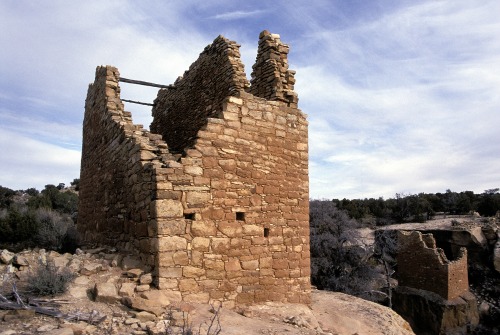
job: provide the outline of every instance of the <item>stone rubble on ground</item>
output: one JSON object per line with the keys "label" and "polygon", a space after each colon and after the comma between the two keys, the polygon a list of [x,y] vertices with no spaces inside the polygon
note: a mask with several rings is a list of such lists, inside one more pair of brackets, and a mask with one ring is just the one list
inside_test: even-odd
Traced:
{"label": "stone rubble on ground", "polygon": [[[207,323],[214,314],[206,305],[182,302],[180,293],[157,290],[149,285],[152,283],[152,274],[144,269],[129,266],[136,263],[131,256],[118,257],[107,249],[78,250],[74,255],[51,252],[37,249],[16,254],[5,250],[0,250],[0,278],[4,282],[3,288],[4,293],[10,289],[6,284],[16,279],[20,293],[28,275],[43,261],[64,264],[78,275],[70,285],[67,293],[56,299],[71,302],[60,307],[65,312],[73,312],[77,309],[87,313],[97,307],[99,313],[107,315],[107,319],[100,324],[94,325],[81,321],[67,321],[37,314],[32,310],[16,310],[12,311],[0,310],[0,335],[26,334],[69,335],[95,335],[99,334],[120,335],[164,335],[168,330],[175,334],[189,318],[189,322],[206,333]],[[238,313],[225,309],[222,314],[221,323],[225,334],[237,334],[241,323],[245,324],[246,334],[264,334],[317,335],[340,334],[331,330],[323,331],[311,309],[305,305],[297,304],[265,303],[267,304],[249,306]],[[393,334],[413,334],[405,331]],[[117,261],[117,267],[111,264],[113,260]],[[21,260],[22,266],[13,260]],[[236,318],[243,318],[235,322],[231,320]],[[123,268],[122,260],[126,260],[126,264]],[[388,322],[386,327],[393,327]]]}

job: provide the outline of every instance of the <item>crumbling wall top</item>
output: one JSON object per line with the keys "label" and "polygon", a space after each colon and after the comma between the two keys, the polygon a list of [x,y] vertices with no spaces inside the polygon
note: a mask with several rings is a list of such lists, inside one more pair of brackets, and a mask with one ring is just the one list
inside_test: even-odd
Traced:
{"label": "crumbling wall top", "polygon": [[161,134],[173,152],[180,152],[193,144],[197,133],[206,123],[209,117],[216,118],[221,111],[225,100],[229,96],[238,96],[250,85],[246,77],[243,64],[240,59],[239,44],[219,35],[212,43],[206,47],[199,57],[182,76],[177,79],[172,88],[163,89],[159,91],[152,110],[153,120],[150,127],[151,132]]}
{"label": "crumbling wall top", "polygon": [[288,58],[289,46],[281,42],[280,35],[276,34],[272,34],[265,29],[259,36],[259,43],[256,61],[253,67],[250,91],[253,95],[269,100],[273,100],[285,102],[291,107],[297,107],[298,97],[294,91],[295,77],[294,79],[295,71],[288,69]]}

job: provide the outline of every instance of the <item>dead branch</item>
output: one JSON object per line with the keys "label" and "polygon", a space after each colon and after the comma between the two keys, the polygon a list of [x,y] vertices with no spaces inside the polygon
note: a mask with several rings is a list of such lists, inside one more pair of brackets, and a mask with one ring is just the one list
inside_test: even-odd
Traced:
{"label": "dead branch", "polygon": [[98,324],[102,322],[106,319],[107,315],[102,315],[98,312],[94,310],[90,313],[74,312],[64,313],[57,309],[58,305],[57,300],[29,299],[23,299],[19,294],[15,285],[13,285],[12,290],[15,301],[12,301],[0,294],[0,309],[11,310],[34,310],[36,313],[63,319],[70,321],[84,321],[93,324]]}

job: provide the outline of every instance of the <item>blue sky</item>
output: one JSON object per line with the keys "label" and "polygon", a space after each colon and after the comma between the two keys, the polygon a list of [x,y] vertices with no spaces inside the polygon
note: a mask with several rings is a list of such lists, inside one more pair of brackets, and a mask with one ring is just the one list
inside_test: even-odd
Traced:
{"label": "blue sky", "polygon": [[[283,41],[291,46],[289,57],[290,67],[297,71],[295,88],[299,95],[299,107],[309,116],[310,192],[311,198],[339,198],[392,197],[397,193],[435,192],[472,190],[477,193],[500,185],[500,0],[364,1],[359,0],[261,1],[42,1],[4,1],[0,2],[0,185],[15,189],[34,187],[41,189],[47,184],[68,183],[79,176],[82,123],[87,86],[93,81],[96,66],[110,64],[118,67],[123,77],[167,84],[173,83],[197,58],[200,52],[220,34],[241,44],[242,56],[248,78],[256,55],[258,35],[264,29],[280,34]],[[153,101],[156,89],[122,84],[122,97],[134,100]],[[148,126],[151,120],[148,107],[126,104],[126,109],[133,113],[134,122]]]}

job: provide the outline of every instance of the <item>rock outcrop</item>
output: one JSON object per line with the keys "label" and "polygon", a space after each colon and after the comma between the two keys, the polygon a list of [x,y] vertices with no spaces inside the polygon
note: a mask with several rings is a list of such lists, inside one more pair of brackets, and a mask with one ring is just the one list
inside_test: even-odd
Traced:
{"label": "rock outcrop", "polygon": [[406,320],[410,323],[416,334],[467,334],[479,324],[479,316],[477,306],[477,301],[474,295],[469,292],[462,293],[460,297],[451,300],[447,300],[435,293],[428,291],[401,286],[394,289],[393,298],[393,308],[400,314],[405,316]]}

